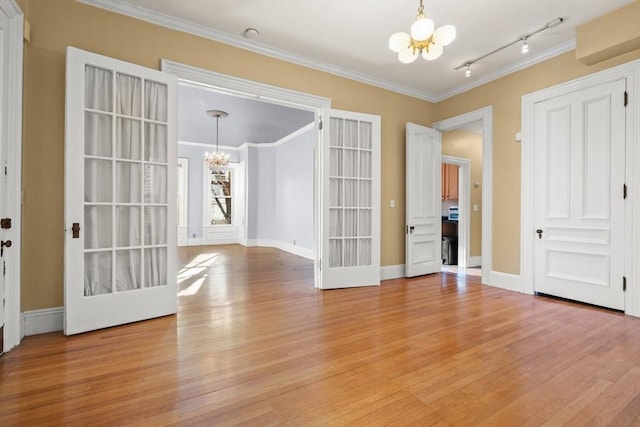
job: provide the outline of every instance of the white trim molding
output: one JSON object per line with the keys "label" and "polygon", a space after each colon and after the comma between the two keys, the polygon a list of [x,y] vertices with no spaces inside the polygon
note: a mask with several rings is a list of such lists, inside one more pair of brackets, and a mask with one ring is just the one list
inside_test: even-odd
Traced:
{"label": "white trim molding", "polygon": [[488,106],[458,116],[442,120],[433,124],[433,128],[441,132],[452,130],[459,128],[466,124],[481,120],[483,128],[483,157],[482,180],[482,198],[483,202],[482,219],[482,242],[481,246],[483,262],[482,275],[482,284],[491,284],[490,275],[492,271],[493,229],[492,225],[493,220],[493,139],[492,106]]}
{"label": "white trim molding", "polygon": [[398,264],[400,265],[381,266],[380,279],[382,280],[388,280],[401,278],[405,278],[405,264]]}
{"label": "white trim molding", "polygon": [[637,261],[640,257],[640,221],[632,220],[640,217],[640,147],[640,112],[638,108],[640,97],[640,60],[635,60],[618,66],[528,94],[522,97],[521,195],[521,258],[522,292],[529,294],[535,293],[534,268],[535,227],[533,211],[534,201],[534,166],[533,162],[534,120],[534,109],[537,102],[604,83],[626,78],[627,91],[629,100],[626,110],[626,180],[629,190],[625,211],[625,273],[627,280],[627,288],[625,296],[625,314],[640,317],[640,265]]}
{"label": "white trim molding", "polygon": [[507,66],[492,73],[485,75],[466,84],[461,85],[451,90],[434,95],[434,102],[439,102],[482,85],[542,62],[570,51],[575,49],[576,43],[575,38],[555,47],[535,55],[530,56],[525,59]]}
{"label": "white trim molding", "polygon": [[270,247],[278,249],[304,258],[314,260],[314,254],[313,249],[307,248],[286,243],[278,241],[261,239],[250,239],[245,242],[245,246],[250,247]]}
{"label": "white trim molding", "polygon": [[330,108],[331,104],[330,99],[275,86],[253,81],[184,64],[165,59],[161,59],[161,71],[176,75],[180,80],[213,88],[220,92],[225,94],[268,101],[280,105],[291,106],[308,111],[315,111],[319,108]]}
{"label": "white trim molding", "polygon": [[[248,147],[264,148],[280,146],[296,137],[314,129],[316,123],[312,122],[273,142],[258,143],[248,142],[243,143],[237,147],[219,145],[219,149],[226,151],[240,151]],[[179,140],[178,145],[202,147],[205,148],[212,149],[213,145],[209,143],[186,141]]]}
{"label": "white trim molding", "polygon": [[53,308],[42,309],[36,310],[26,311],[22,314],[21,337],[60,331],[63,331],[64,313],[64,307],[55,307]]}
{"label": "white trim molding", "polygon": [[[521,292],[522,284],[521,276],[519,275],[500,272],[492,271],[488,274],[489,278],[489,282],[487,284],[491,286],[503,289],[517,292]],[[485,274],[485,270],[483,267],[483,277]]]}
{"label": "white trim molding", "polygon": [[9,18],[9,26],[7,33],[9,40],[8,60],[4,70],[6,74],[6,91],[4,99],[7,117],[6,130],[8,149],[7,164],[12,166],[7,170],[7,185],[8,193],[5,200],[8,208],[6,212],[12,220],[12,233],[10,234],[12,242],[11,254],[5,257],[6,269],[4,296],[0,296],[5,299],[3,338],[5,352],[18,345],[22,337],[20,308],[21,294],[21,229],[22,207],[22,121],[23,57],[23,43],[24,15],[14,0],[0,0],[0,10]]}
{"label": "white trim molding", "polygon": [[482,265],[482,256],[469,256],[467,264],[467,268],[476,267],[481,267]]}
{"label": "white trim molding", "polygon": [[164,27],[194,35],[284,61],[367,84],[401,94],[432,102],[437,102],[484,84],[566,52],[575,49],[575,40],[571,40],[537,55],[532,55],[524,60],[501,69],[464,85],[459,86],[445,92],[434,94],[401,84],[372,76],[368,74],[352,70],[312,58],[302,56],[286,50],[269,46],[250,40],[178,18],[120,1],[108,0],[77,0],[80,2]]}

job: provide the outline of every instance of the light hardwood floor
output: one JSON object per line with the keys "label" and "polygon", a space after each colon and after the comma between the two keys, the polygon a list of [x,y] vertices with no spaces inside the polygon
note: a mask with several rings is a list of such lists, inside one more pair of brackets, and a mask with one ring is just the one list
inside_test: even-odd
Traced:
{"label": "light hardwood floor", "polygon": [[640,320],[616,312],[545,298],[529,296],[480,285],[478,277],[440,274],[417,278],[386,281],[379,287],[324,291],[313,289],[311,262],[274,249],[227,246],[183,250],[178,315],[65,338],[60,332],[25,338],[20,346],[0,359],[0,425],[104,425],[303,426],[336,425],[391,426],[462,425],[485,426],[589,425],[640,426]]}

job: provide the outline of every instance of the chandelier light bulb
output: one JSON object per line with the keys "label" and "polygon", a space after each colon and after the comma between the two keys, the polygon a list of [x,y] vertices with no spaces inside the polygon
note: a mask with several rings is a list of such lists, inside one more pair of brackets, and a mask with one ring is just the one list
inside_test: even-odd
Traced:
{"label": "chandelier light bulb", "polygon": [[444,25],[435,30],[433,37],[433,43],[437,45],[443,46],[443,47],[448,45],[454,41],[456,37],[456,28],[452,25]]}
{"label": "chandelier light bulb", "polygon": [[434,28],[434,22],[430,19],[426,18],[423,14],[421,18],[420,15],[417,20],[413,24],[411,27],[411,36],[414,40],[419,41],[424,41],[433,34]]}
{"label": "chandelier light bulb", "polygon": [[471,74],[470,65],[467,65],[465,73],[465,77],[467,78],[471,77]]}
{"label": "chandelier light bulb", "polygon": [[528,44],[526,40],[527,39],[525,39],[523,44],[521,48],[521,52],[524,54],[528,53],[529,49]]}
{"label": "chandelier light bulb", "polygon": [[414,62],[417,58],[419,54],[418,50],[415,49],[411,47],[409,47],[403,51],[399,53],[398,52],[398,57],[399,61],[405,64],[408,64]]}
{"label": "chandelier light bulb", "polygon": [[399,53],[409,48],[411,44],[411,37],[408,33],[404,32],[399,32],[393,34],[389,39],[389,48],[394,52]]}
{"label": "chandelier light bulb", "polygon": [[442,54],[444,50],[442,46],[441,45],[437,45],[432,42],[429,45],[422,53],[422,57],[426,60],[434,60],[440,57]]}

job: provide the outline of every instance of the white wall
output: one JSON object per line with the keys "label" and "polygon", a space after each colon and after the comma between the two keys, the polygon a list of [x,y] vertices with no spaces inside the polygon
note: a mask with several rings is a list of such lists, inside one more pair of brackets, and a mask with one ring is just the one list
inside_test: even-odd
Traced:
{"label": "white wall", "polygon": [[276,177],[275,182],[277,190],[276,197],[276,229],[277,241],[311,250],[313,246],[313,190],[314,168],[314,130],[312,128],[298,135],[276,147]]}

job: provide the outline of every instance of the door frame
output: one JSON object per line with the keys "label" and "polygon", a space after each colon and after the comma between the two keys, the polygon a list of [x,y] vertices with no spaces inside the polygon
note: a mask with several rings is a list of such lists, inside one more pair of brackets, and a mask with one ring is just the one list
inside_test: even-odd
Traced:
{"label": "door frame", "polygon": [[433,128],[441,132],[444,132],[460,128],[467,124],[481,120],[483,131],[482,139],[483,147],[482,194],[482,240],[481,247],[482,252],[481,283],[500,287],[501,281],[492,279],[494,273],[492,268],[493,230],[492,224],[493,218],[493,132],[492,116],[493,118],[492,106],[487,106],[460,115],[439,121],[433,124]]}
{"label": "door frame", "polygon": [[2,202],[8,206],[14,232],[12,238],[12,256],[8,261],[4,295],[6,303],[4,313],[4,351],[7,351],[19,344],[22,337],[21,324],[20,320],[21,316],[21,231],[22,199],[21,194],[22,178],[22,113],[23,49],[23,35],[24,15],[14,0],[0,0],[0,10],[9,18],[9,28],[7,33],[10,46],[8,54],[9,61],[5,70],[7,74],[7,90],[2,99],[2,106],[9,105],[14,107],[7,109],[7,124],[8,162],[10,166],[7,170],[8,190],[6,197]]}
{"label": "door frame", "polygon": [[465,158],[445,155],[441,155],[441,164],[449,164],[458,166],[458,200],[459,213],[458,228],[458,242],[457,259],[459,268],[466,268],[469,263],[470,255],[470,215],[471,211],[470,207],[470,160]]}
{"label": "door frame", "polygon": [[640,100],[640,60],[635,60],[625,64],[524,95],[522,99],[522,108],[521,195],[521,263],[520,267],[522,282],[521,293],[534,294],[534,286],[535,228],[533,211],[535,182],[534,177],[533,145],[534,137],[534,109],[536,103],[544,100],[623,78],[627,80],[627,90],[630,100],[626,108],[626,175],[625,180],[629,189],[628,200],[625,207],[625,274],[628,284],[625,297],[625,313],[634,316],[640,316],[640,287],[634,279],[640,277],[640,264],[632,262],[640,255],[640,222],[632,220],[634,212],[636,217],[640,214],[640,149],[634,148],[640,140],[640,123],[637,118],[638,113],[637,100]]}
{"label": "door frame", "polygon": [[224,74],[161,58],[161,70],[170,74],[177,76],[179,80],[212,87],[224,94],[268,101],[280,105],[308,110],[314,113],[314,121],[316,130],[314,140],[314,210],[314,287],[320,287],[320,259],[322,252],[321,226],[322,202],[321,197],[322,193],[321,184],[322,160],[320,155],[322,146],[320,127],[323,108],[331,108],[331,99],[288,89]]}

